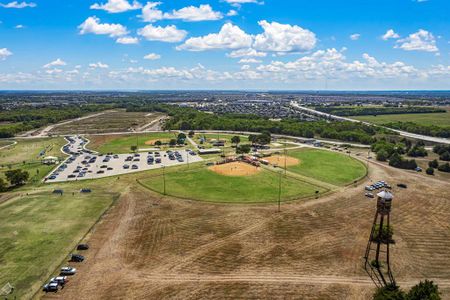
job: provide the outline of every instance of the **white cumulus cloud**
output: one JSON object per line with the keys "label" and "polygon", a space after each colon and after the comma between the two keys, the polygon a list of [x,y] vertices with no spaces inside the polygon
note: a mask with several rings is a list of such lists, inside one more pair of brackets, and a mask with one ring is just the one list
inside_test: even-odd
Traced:
{"label": "white cumulus cloud", "polygon": [[385,34],[380,37],[384,40],[392,39],[396,39],[400,37],[393,29],[388,29],[390,30],[387,30]]}
{"label": "white cumulus cloud", "polygon": [[149,60],[157,60],[161,58],[161,55],[154,53],[150,53],[146,55],[145,54],[144,59]]}
{"label": "white cumulus cloud", "polygon": [[130,10],[134,10],[142,8],[142,6],[139,2],[135,1],[134,0],[132,4],[126,0],[109,0],[105,3],[100,4],[96,3],[90,6],[91,9],[104,10],[110,13],[118,13],[125,12]]}
{"label": "white cumulus cloud", "polygon": [[395,48],[399,48],[408,51],[416,51],[435,52],[440,51],[436,45],[436,41],[434,36],[432,33],[422,29],[421,29],[416,32],[411,34],[407,37],[403,39],[398,40]]}
{"label": "white cumulus cloud", "polygon": [[243,49],[235,50],[228,54],[226,55],[229,57],[235,58],[244,57],[266,57],[267,55],[268,54],[264,52],[260,52],[256,50],[251,48],[246,48],[248,49]]}
{"label": "white cumulus cloud", "polygon": [[13,53],[6,48],[0,48],[0,60],[4,60],[8,57],[12,55]]}
{"label": "white cumulus cloud", "polygon": [[14,1],[6,4],[0,3],[0,6],[6,8],[13,8],[20,9],[30,7],[28,8],[33,8],[37,6],[35,3],[31,2],[27,3],[28,2],[22,2]]}
{"label": "white cumulus cloud", "polygon": [[251,46],[252,42],[252,37],[246,33],[241,29],[237,26],[230,23],[225,23],[222,27],[219,33],[212,33],[204,36],[198,37],[189,38],[185,43],[177,47],[178,50],[200,51],[216,49],[234,49],[247,48]]}
{"label": "white cumulus cloud", "polygon": [[263,61],[259,60],[258,60],[254,58],[242,58],[244,59],[240,59],[238,63],[243,64],[257,63],[261,63]]}
{"label": "white cumulus cloud", "polygon": [[67,65],[67,63],[61,59],[59,58],[57,58],[57,59],[44,65],[43,68],[49,68],[57,66],[63,66]]}
{"label": "white cumulus cloud", "polygon": [[358,40],[361,36],[361,34],[357,33],[350,35],[350,39],[353,40]]}
{"label": "white cumulus cloud", "polygon": [[283,24],[275,22],[270,23],[265,20],[257,22],[263,28],[264,32],[255,36],[255,40],[252,48],[263,51],[282,52],[303,52],[311,50],[316,46],[317,39],[314,33],[297,25]]}
{"label": "white cumulus cloud", "polygon": [[123,44],[137,44],[139,43],[139,39],[135,37],[132,37],[127,36],[123,37],[119,37],[116,41],[116,43]]}
{"label": "white cumulus cloud", "polygon": [[158,26],[154,26],[150,24],[138,30],[138,34],[142,36],[146,39],[152,41],[176,42],[179,42],[185,39],[187,32],[184,30],[177,29],[176,25],[171,25],[164,27]]}
{"label": "white cumulus cloud", "polygon": [[101,62],[96,62],[98,63],[91,63],[89,64],[89,68],[95,69],[99,68],[97,69],[106,69],[110,67],[106,64]]}
{"label": "white cumulus cloud", "polygon": [[88,17],[83,23],[78,26],[79,32],[81,34],[88,34],[90,33],[100,35],[108,35],[111,37],[116,37],[126,35],[128,32],[126,27],[120,24],[116,24],[100,23],[100,19],[95,16],[91,17]]}
{"label": "white cumulus cloud", "polygon": [[162,2],[148,2],[143,8],[141,17],[144,21],[149,22],[154,22],[165,19],[178,19],[191,22],[204,21],[218,20],[223,18],[223,14],[220,12],[214,11],[209,4],[203,4],[198,6],[189,6],[176,10],[175,9],[170,12],[164,12],[157,8]]}

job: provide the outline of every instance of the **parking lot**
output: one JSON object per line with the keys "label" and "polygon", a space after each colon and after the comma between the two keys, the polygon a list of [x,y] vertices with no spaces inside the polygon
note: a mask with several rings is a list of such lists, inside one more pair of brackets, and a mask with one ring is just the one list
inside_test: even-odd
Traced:
{"label": "parking lot", "polygon": [[192,163],[202,161],[196,152],[187,149],[180,150],[154,151],[126,154],[102,154],[96,153],[85,148],[88,141],[80,136],[66,137],[68,144],[63,147],[63,151],[71,156],[67,159],[46,177],[45,182],[59,182],[101,178],[111,176],[117,176],[134,172],[149,170]]}

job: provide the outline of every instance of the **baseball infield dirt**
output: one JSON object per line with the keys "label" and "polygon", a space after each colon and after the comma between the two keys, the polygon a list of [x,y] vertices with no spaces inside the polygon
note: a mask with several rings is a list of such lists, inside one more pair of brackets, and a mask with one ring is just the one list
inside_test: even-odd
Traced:
{"label": "baseball infield dirt", "polygon": [[249,164],[242,162],[232,162],[230,163],[215,165],[208,168],[208,169],[222,175],[231,176],[247,176],[255,174],[261,171],[261,168],[253,166]]}

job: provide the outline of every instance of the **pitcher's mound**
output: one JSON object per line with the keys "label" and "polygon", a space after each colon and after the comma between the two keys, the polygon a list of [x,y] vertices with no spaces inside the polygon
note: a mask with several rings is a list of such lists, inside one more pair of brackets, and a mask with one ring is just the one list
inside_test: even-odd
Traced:
{"label": "pitcher's mound", "polygon": [[277,165],[281,167],[284,167],[285,163],[285,157],[286,159],[286,166],[291,166],[296,165],[300,163],[300,160],[296,158],[288,156],[280,155],[274,155],[269,157],[263,158],[266,160],[271,164],[273,165]]}
{"label": "pitcher's mound", "polygon": [[208,168],[210,170],[219,174],[229,176],[246,176],[255,174],[261,171],[261,168],[256,167],[246,163],[240,162],[230,162],[232,163],[228,163],[219,165],[215,165]]}

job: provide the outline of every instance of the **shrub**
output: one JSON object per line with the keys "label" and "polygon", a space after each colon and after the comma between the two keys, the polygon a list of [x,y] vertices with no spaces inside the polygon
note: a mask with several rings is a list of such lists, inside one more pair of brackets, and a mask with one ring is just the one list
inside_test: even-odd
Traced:
{"label": "shrub", "polygon": [[426,169],[426,174],[430,175],[434,175],[434,168],[430,167]]}
{"label": "shrub", "polygon": [[444,172],[449,172],[450,174],[450,164],[448,163],[441,165],[438,167],[438,170]]}
{"label": "shrub", "polygon": [[440,160],[446,161],[450,161],[450,152],[446,151],[441,154],[440,155]]}
{"label": "shrub", "polygon": [[439,164],[437,160],[435,159],[432,161],[431,161],[428,163],[429,167],[434,168],[438,168]]}
{"label": "shrub", "polygon": [[410,291],[408,292],[407,297],[408,300],[437,300],[441,299],[440,294],[438,287],[438,285],[434,284],[433,281],[425,280],[424,282],[420,281],[420,283],[412,287]]}

